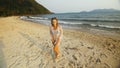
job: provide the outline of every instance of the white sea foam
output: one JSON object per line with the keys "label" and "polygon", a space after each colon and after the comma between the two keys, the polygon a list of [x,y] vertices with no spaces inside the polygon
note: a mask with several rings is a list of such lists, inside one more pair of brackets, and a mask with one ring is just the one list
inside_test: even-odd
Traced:
{"label": "white sea foam", "polygon": [[[89,27],[93,27],[106,28],[119,29],[120,29],[120,26],[114,26],[110,24],[108,24],[104,23],[106,24],[102,23],[102,26],[99,22],[99,24],[94,22],[94,23],[89,22],[91,23],[88,22],[90,21],[86,21],[87,23],[79,21],[73,21],[77,19],[78,19],[77,17],[76,19],[72,18],[67,18],[67,19],[75,19],[71,21],[72,20],[68,21],[70,20],[65,21],[61,18],[59,21],[59,23],[63,25],[64,26],[71,27],[75,26],[73,27],[79,27],[83,26],[86,27],[84,26]],[[44,24],[49,25],[51,22],[49,18],[41,17],[35,16],[37,17],[33,16],[21,16],[23,17],[19,17],[22,19],[36,22]],[[109,21],[115,21],[111,19],[110,19]],[[81,17],[81,19],[82,19],[82,18]],[[89,20],[89,19],[88,18],[88,20]],[[118,23],[119,23],[119,22],[118,21]]]}

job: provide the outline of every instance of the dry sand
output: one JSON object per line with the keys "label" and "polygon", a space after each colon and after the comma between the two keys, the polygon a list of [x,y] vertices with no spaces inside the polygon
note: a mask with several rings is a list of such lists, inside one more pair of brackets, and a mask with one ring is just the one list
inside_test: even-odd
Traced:
{"label": "dry sand", "polygon": [[20,20],[20,18],[18,17],[13,17],[15,16],[11,17],[0,18],[0,61],[1,68],[6,68],[4,67],[11,68],[120,68],[120,36],[113,35],[109,35],[95,34],[87,32],[75,30],[64,29],[63,38],[60,45],[59,46],[61,54],[61,57],[56,61],[53,60],[54,56],[53,49],[52,51],[53,46],[50,40],[49,30],[48,26],[43,25],[36,23]]}

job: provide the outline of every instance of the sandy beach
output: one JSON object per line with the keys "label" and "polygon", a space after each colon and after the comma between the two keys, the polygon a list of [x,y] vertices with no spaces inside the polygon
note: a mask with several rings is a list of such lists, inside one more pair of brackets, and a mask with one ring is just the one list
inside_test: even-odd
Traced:
{"label": "sandy beach", "polygon": [[32,22],[22,20],[17,16],[13,16],[9,17],[1,17],[0,20],[0,68],[44,68],[120,68],[120,35],[109,34],[98,34],[98,31],[96,34],[93,32],[88,32],[80,30],[77,30],[63,29],[63,38],[59,46],[61,54],[61,55],[56,62],[54,60],[53,46],[50,40],[49,29],[49,27],[44,25]]}

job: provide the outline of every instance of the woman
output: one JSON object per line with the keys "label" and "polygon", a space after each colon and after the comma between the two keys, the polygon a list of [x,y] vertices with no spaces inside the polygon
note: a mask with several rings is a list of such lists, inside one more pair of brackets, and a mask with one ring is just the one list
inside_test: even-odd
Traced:
{"label": "woman", "polygon": [[53,49],[55,54],[55,59],[57,59],[60,55],[59,48],[58,47],[60,43],[63,32],[62,28],[58,23],[58,19],[55,17],[51,19],[50,33],[51,37],[52,45],[53,43],[54,47]]}

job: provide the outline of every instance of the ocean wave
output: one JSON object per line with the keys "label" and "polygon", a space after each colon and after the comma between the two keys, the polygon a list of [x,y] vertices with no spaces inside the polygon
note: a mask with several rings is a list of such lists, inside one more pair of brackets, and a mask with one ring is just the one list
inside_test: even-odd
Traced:
{"label": "ocean wave", "polygon": [[[107,25],[103,25],[93,24],[85,24],[88,25],[95,27],[107,28],[116,29],[120,29],[120,27],[116,26]],[[84,24],[83,23],[83,25],[84,25]]]}
{"label": "ocean wave", "polygon": [[80,21],[93,22],[119,22],[120,24],[120,19],[105,19],[93,18],[65,18],[67,19],[62,19],[60,20],[69,21]]}
{"label": "ocean wave", "polygon": [[110,28],[116,29],[120,29],[120,27],[114,26],[102,25],[98,25],[99,27]]}
{"label": "ocean wave", "polygon": [[48,20],[48,18],[42,17],[30,16],[25,16],[28,18],[33,19],[37,19],[40,20],[38,19],[43,20]]}
{"label": "ocean wave", "polygon": [[[69,20],[69,22],[61,20],[59,20],[59,23],[63,25],[70,25],[70,27],[74,26],[78,27],[78,26],[82,27],[81,26],[94,27],[105,28],[116,29],[120,29],[120,27],[118,26],[106,25],[96,24],[98,23],[94,24],[89,23],[75,22],[70,22]],[[25,19],[31,21],[38,22],[44,24],[48,24],[46,25],[50,24],[50,20],[48,18],[36,17],[30,17],[22,16],[21,19]],[[39,18],[39,19],[38,20],[38,18]]]}
{"label": "ocean wave", "polygon": [[82,23],[75,23],[65,22],[63,23],[62,21],[62,23],[67,25],[67,24],[72,26],[73,25],[78,25],[89,26],[94,27],[107,28],[116,29],[120,29],[120,27],[118,26],[105,25],[95,24]]}
{"label": "ocean wave", "polygon": [[118,26],[107,25],[95,24],[82,23],[78,22],[80,23],[77,23],[73,22],[75,23],[71,22],[60,21],[59,23],[62,23],[68,25],[66,24],[71,25],[81,25],[94,27],[106,28],[119,29],[120,29],[120,27]]}
{"label": "ocean wave", "polygon": [[[58,20],[67,21],[79,21],[92,22],[116,22],[120,23],[120,19],[116,19],[118,18],[114,19],[106,18],[107,19],[103,18],[94,18],[90,17],[92,18],[61,18]],[[45,20],[49,20],[49,18],[42,17],[32,16],[26,16],[27,18],[34,19]]]}

